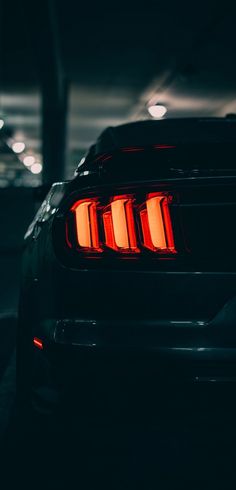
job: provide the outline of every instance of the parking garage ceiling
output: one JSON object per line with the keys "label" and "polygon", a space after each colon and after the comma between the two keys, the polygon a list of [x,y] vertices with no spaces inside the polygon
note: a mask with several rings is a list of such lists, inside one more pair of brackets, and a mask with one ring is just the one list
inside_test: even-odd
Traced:
{"label": "parking garage ceiling", "polygon": [[[209,2],[192,6],[190,2],[163,2],[157,1],[135,2],[89,2],[82,6],[80,2],[68,1],[12,2],[2,0],[1,5],[0,71],[0,116],[4,121],[4,126],[0,131],[2,142],[0,149],[0,185],[39,185],[42,174],[32,174],[23,163],[25,156],[33,156],[36,162],[46,165],[42,155],[42,137],[41,92],[42,66],[38,62],[38,51],[41,46],[42,56],[47,48],[44,38],[44,18],[40,9],[49,8],[55,45],[55,53],[62,78],[67,81],[69,90],[67,121],[66,177],[72,176],[74,168],[88,147],[105,127],[133,120],[150,118],[146,107],[152,102],[164,104],[168,110],[165,117],[192,116],[223,116],[227,113],[236,112],[236,69],[234,58],[236,44],[234,30],[236,9],[233,4]],[[25,142],[25,150],[17,155],[12,150],[12,141]]]}

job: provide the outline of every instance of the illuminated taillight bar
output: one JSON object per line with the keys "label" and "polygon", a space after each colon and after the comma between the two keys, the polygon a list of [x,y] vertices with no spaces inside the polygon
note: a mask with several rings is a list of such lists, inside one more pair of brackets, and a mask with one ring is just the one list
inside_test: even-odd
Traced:
{"label": "illuminated taillight bar", "polygon": [[145,203],[141,206],[140,213],[140,217],[142,230],[143,246],[155,252],[164,253],[176,253],[171,220],[168,201],[168,196],[159,194],[157,195],[149,195]]}
{"label": "illuminated taillight bar", "polygon": [[103,219],[105,238],[105,245],[114,250],[123,253],[135,253],[139,252],[137,245],[137,236],[135,228],[135,223],[133,209],[133,199],[126,196],[115,196],[110,204],[105,209],[103,213]]}
{"label": "illuminated taillight bar", "polygon": [[84,199],[78,201],[72,206],[71,210],[74,214],[75,218],[76,238],[78,248],[79,248],[85,251],[95,251],[100,252],[101,250],[99,239],[98,227],[97,216],[97,201],[90,199]]}
{"label": "illuminated taillight bar", "polygon": [[176,253],[172,224],[169,205],[172,199],[169,194],[160,192],[147,194],[145,199],[140,202],[136,196],[132,194],[125,194],[99,199],[96,197],[77,200],[70,208],[70,214],[66,221],[65,240],[67,247],[81,252],[97,254],[106,253],[109,249],[122,254],[139,254],[146,249],[157,254],[172,254]]}

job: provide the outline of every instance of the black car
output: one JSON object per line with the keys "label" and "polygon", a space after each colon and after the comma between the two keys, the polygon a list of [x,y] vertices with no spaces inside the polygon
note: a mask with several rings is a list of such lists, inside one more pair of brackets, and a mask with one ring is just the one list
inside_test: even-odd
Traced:
{"label": "black car", "polygon": [[57,183],[53,185],[26,233],[19,312],[18,347],[18,390],[24,400],[30,400],[38,411],[52,411],[64,401],[70,411],[75,405],[91,408],[91,397],[96,392],[96,403],[115,386],[144,386],[148,384],[152,388],[174,382],[195,384],[234,381],[236,377],[236,248],[235,244],[236,188],[236,120],[232,118],[191,118],[141,121],[106,129],[81,162],[72,181]]}

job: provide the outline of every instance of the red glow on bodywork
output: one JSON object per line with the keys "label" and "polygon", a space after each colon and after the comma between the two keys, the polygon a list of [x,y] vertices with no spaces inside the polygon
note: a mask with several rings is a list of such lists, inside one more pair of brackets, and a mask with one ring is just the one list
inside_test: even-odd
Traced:
{"label": "red glow on bodywork", "polygon": [[142,147],[125,147],[120,150],[123,152],[137,152],[144,151],[144,148]]}
{"label": "red glow on bodywork", "polygon": [[106,153],[100,155],[93,161],[96,162],[102,160],[105,156],[106,158]]}
{"label": "red glow on bodywork", "polygon": [[108,160],[112,159],[112,155],[109,155],[104,158],[102,158],[102,162],[108,161]]}
{"label": "red glow on bodywork", "polygon": [[177,147],[173,145],[161,144],[156,144],[158,145],[154,145],[154,149],[172,149]]}
{"label": "red glow on bodywork", "polygon": [[33,342],[35,346],[41,350],[43,350],[43,344],[42,340],[36,337],[34,337]]}

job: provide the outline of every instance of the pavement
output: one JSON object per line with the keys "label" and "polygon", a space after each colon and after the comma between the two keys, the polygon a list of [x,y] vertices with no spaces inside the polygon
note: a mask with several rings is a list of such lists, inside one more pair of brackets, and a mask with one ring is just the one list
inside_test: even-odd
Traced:
{"label": "pavement", "polygon": [[215,398],[217,405],[208,406],[209,396],[208,387],[200,405],[195,406],[186,393],[186,406],[183,414],[176,415],[175,400],[170,401],[166,414],[157,410],[151,411],[147,404],[145,411],[138,406],[133,415],[127,418],[123,417],[114,421],[109,420],[93,421],[84,419],[78,425],[72,422],[68,433],[60,426],[52,430],[50,420],[35,418],[22,427],[17,418],[15,408],[15,347],[16,319],[15,315],[5,315],[0,322],[1,341],[0,346],[0,434],[2,451],[1,456],[0,488],[4,490],[21,488],[25,490],[46,489],[54,490],[87,489],[131,490],[140,489],[146,490],[185,489],[220,489],[224,490],[236,488],[236,447],[235,412],[232,408],[233,393],[231,388],[229,397]]}

